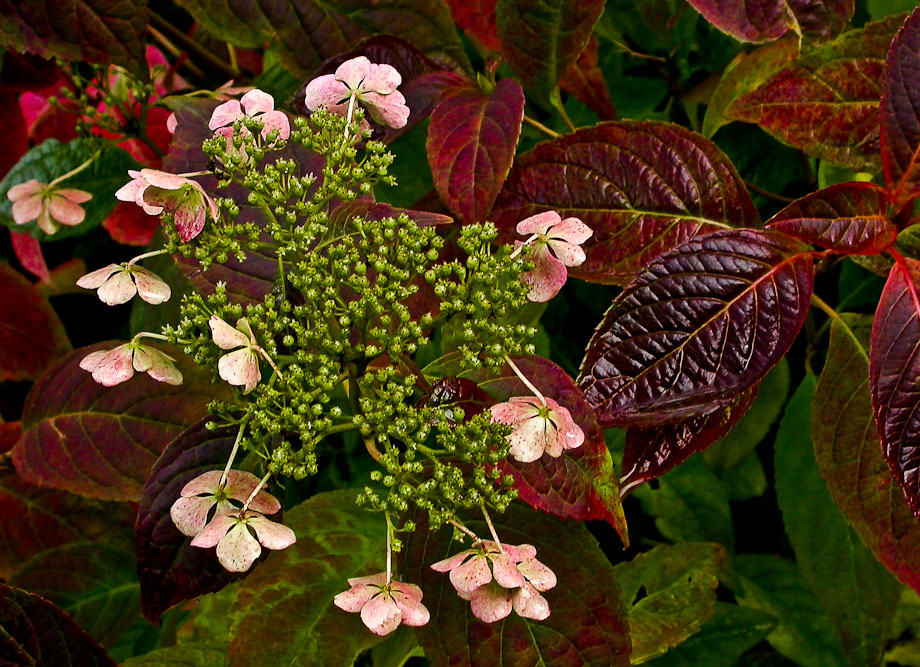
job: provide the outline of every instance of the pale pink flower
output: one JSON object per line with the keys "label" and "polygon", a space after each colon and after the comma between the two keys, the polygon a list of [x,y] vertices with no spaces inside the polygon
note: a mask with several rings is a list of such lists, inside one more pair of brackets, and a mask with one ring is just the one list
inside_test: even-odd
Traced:
{"label": "pale pink flower", "polygon": [[258,345],[251,327],[245,317],[238,320],[236,329],[232,327],[216,315],[212,315],[209,321],[214,343],[223,350],[236,350],[221,357],[218,362],[219,376],[233,386],[244,386],[244,394],[252,391],[261,379],[261,374],[257,353],[265,354]]}
{"label": "pale pink flower", "polygon": [[142,300],[155,305],[167,301],[171,295],[170,287],[155,274],[135,264],[118,264],[114,263],[83,276],[75,283],[82,288],[98,290],[97,294],[100,300],[108,305],[126,304],[136,293]]}
{"label": "pale pink flower", "polygon": [[174,364],[175,359],[155,348],[141,343],[135,340],[119,346],[111,350],[102,350],[90,353],[80,361],[80,368],[91,373],[94,380],[104,386],[114,386],[128,380],[137,372],[145,372],[154,380],[177,386],[182,383],[183,376]]}
{"label": "pale pink flower", "polygon": [[13,204],[12,213],[14,222],[19,225],[36,220],[38,227],[48,235],[56,233],[61,225],[74,226],[80,224],[85,218],[85,210],[79,205],[88,201],[93,197],[90,193],[76,189],[58,188],[53,185],[47,185],[34,179],[11,187],[6,195]]}
{"label": "pale pink flower", "polygon": [[536,549],[531,545],[523,544],[518,546],[522,559],[517,565],[518,569],[526,580],[524,585],[512,592],[512,603],[514,611],[520,616],[537,620],[543,620],[551,614],[548,602],[539,594],[555,587],[557,583],[556,575],[550,568],[536,559]]}
{"label": "pale pink flower", "polygon": [[190,178],[150,169],[143,169],[139,171],[129,170],[128,174],[133,179],[114,194],[118,200],[133,202],[142,207],[145,212],[151,215],[158,215],[165,210],[173,214],[176,227],[182,241],[187,242],[196,237],[202,230],[209,214],[213,220],[218,218],[218,208],[216,202],[206,193],[200,184]]}
{"label": "pale pink flower", "polygon": [[520,234],[532,237],[525,242],[516,242],[516,246],[530,245],[530,258],[535,264],[534,270],[523,275],[523,279],[532,287],[528,297],[533,302],[545,302],[550,300],[560,291],[567,278],[567,267],[573,267],[582,264],[586,258],[585,252],[580,246],[593,234],[592,230],[579,219],[572,217],[562,220],[560,215],[554,211],[548,211],[530,217],[518,223],[515,230]]}
{"label": "pale pink flower", "polygon": [[400,128],[406,125],[409,113],[404,96],[396,89],[401,83],[401,77],[397,70],[390,65],[372,63],[363,55],[344,62],[337,68],[335,73],[321,76],[309,82],[305,90],[305,106],[312,111],[322,107],[340,115],[347,115],[349,104],[352,100],[363,103],[374,122],[394,128]]}
{"label": "pale pink flower", "polygon": [[421,603],[422,593],[418,586],[393,580],[388,583],[386,571],[372,576],[347,579],[351,589],[335,595],[334,604],[346,612],[360,612],[362,622],[375,634],[383,636],[393,631],[402,623],[414,627],[423,626],[429,621],[430,615],[426,607]]}
{"label": "pale pink flower", "polygon": [[216,552],[219,561],[224,568],[231,572],[246,572],[260,555],[263,547],[273,550],[283,550],[297,541],[293,531],[288,527],[268,519],[258,512],[248,509],[244,511],[236,511],[214,517],[207,525],[191,542],[191,546],[202,548],[217,547]]}
{"label": "pale pink flower", "polygon": [[[244,471],[230,470],[222,487],[220,483],[223,472],[218,470],[214,470],[202,474],[188,482],[180,492],[180,496],[171,507],[170,515],[176,527],[184,534],[191,537],[198,535],[206,526],[210,509],[215,508],[213,517],[228,515],[240,509],[261,482],[255,475]],[[281,506],[278,500],[266,491],[260,490],[250,503],[249,507],[262,514],[273,514],[279,511]],[[239,501],[234,505],[231,500]]]}
{"label": "pale pink flower", "polygon": [[500,587],[511,588],[522,586],[525,582],[523,575],[517,570],[516,563],[521,559],[521,555],[516,547],[503,544],[501,550],[496,542],[485,540],[476,543],[473,547],[431,565],[432,569],[439,572],[449,572],[449,579],[462,598],[469,600],[474,591],[494,580]]}
{"label": "pale pink flower", "polygon": [[[264,125],[261,134],[264,139],[273,130],[277,130],[279,138],[286,141],[290,135],[290,126],[288,118],[283,112],[274,110],[274,100],[272,96],[258,89],[248,91],[240,100],[230,100],[219,105],[213,112],[209,122],[209,129],[218,131],[222,136],[232,137],[232,129],[226,126],[232,126],[235,121],[247,117],[259,121]],[[230,132],[220,132],[221,127]]]}
{"label": "pale pink flower", "polygon": [[493,421],[512,426],[512,431],[508,438],[512,459],[526,463],[536,461],[545,453],[554,458],[561,456],[564,450],[579,447],[584,441],[584,432],[573,420],[568,409],[549,398],[545,398],[545,404],[538,398],[533,396],[511,397],[507,402],[494,405],[490,408]]}

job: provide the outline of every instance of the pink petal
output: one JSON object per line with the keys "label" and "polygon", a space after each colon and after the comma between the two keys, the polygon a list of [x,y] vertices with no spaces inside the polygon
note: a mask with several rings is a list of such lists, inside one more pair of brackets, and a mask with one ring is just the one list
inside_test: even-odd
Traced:
{"label": "pink petal", "polygon": [[86,355],[79,364],[80,368],[91,373],[96,368],[101,361],[109,352],[109,350],[99,350]]}
{"label": "pink petal", "polygon": [[555,211],[547,211],[527,218],[517,224],[516,228],[517,234],[528,236],[535,234],[544,234],[552,227],[561,222],[561,216]]}
{"label": "pink petal", "polygon": [[248,116],[254,116],[257,114],[271,112],[274,108],[274,100],[271,95],[258,89],[253,89],[246,93],[241,99],[242,108]]}
{"label": "pink petal", "polygon": [[213,498],[187,497],[180,497],[173,504],[170,510],[171,519],[178,530],[186,536],[194,537],[201,533],[207,522],[207,515],[214,503]]}
{"label": "pink petal", "polygon": [[279,550],[287,548],[296,542],[296,536],[292,529],[280,523],[272,521],[262,516],[253,516],[247,520],[255,531],[259,542],[265,547],[272,550]]}
{"label": "pink petal", "polygon": [[7,198],[12,202],[16,202],[24,198],[41,193],[46,186],[35,179],[30,180],[13,186],[7,191]]}
{"label": "pink petal", "polygon": [[495,554],[491,556],[493,575],[496,583],[505,588],[517,588],[525,583],[523,575],[519,572],[516,564],[508,554]]}
{"label": "pink petal", "polygon": [[349,96],[350,92],[339,80],[338,82],[333,74],[320,76],[307,84],[304,94],[305,105],[309,110],[313,111],[321,107],[332,107],[338,104]]}
{"label": "pink petal", "polygon": [[532,545],[528,544],[521,544],[516,547],[519,553],[519,558],[518,562],[535,558],[537,551]]}
{"label": "pink petal", "polygon": [[41,213],[43,208],[43,202],[40,195],[34,195],[15,202],[12,206],[12,216],[16,224],[24,224],[36,219]]}
{"label": "pink petal", "polygon": [[248,337],[247,345],[255,345],[256,342],[253,330],[246,317],[244,317],[237,320],[236,328]]}
{"label": "pink petal", "polygon": [[[419,602],[424,595],[418,585],[394,580],[391,583],[391,591],[394,591],[410,601]],[[396,602],[400,602],[398,598]]]}
{"label": "pink petal", "polygon": [[228,354],[221,357],[218,362],[219,376],[231,385],[244,387],[244,393],[250,393],[262,378],[257,358],[253,352],[247,347]]}
{"label": "pink petal", "polygon": [[571,217],[563,220],[552,228],[546,236],[550,239],[558,239],[567,242],[571,244],[580,245],[593,235],[593,230],[578,218]]}
{"label": "pink petal", "polygon": [[231,326],[216,315],[212,315],[209,320],[209,324],[212,334],[212,339],[217,346],[224,350],[228,350],[250,345],[250,340],[245,334]]}
{"label": "pink petal", "polygon": [[501,403],[491,406],[490,410],[493,420],[505,424],[512,425],[539,415],[540,401],[535,397],[513,397],[507,402]]}
{"label": "pink petal", "polygon": [[224,491],[228,497],[244,503],[252,492],[260,484],[260,479],[253,474],[245,471],[231,469],[228,473]]}
{"label": "pink petal", "polygon": [[358,89],[371,72],[371,63],[365,56],[359,56],[358,57],[345,61],[336,69],[334,78],[343,83],[352,91]]}
{"label": "pink petal", "polygon": [[550,568],[534,558],[530,558],[519,563],[517,567],[520,572],[530,583],[535,588],[540,591],[544,591],[549,590],[556,586],[557,582],[556,576]]}
{"label": "pink petal", "polygon": [[388,594],[381,594],[365,605],[361,610],[361,618],[363,623],[374,633],[381,636],[387,635],[398,627],[402,618],[402,613],[395,601]]}
{"label": "pink petal", "polygon": [[366,584],[353,585],[349,590],[340,593],[335,596],[333,601],[336,606],[345,611],[354,613],[359,611],[370,602],[373,597],[381,593],[379,586]]}
{"label": "pink petal", "polygon": [[149,376],[156,381],[176,386],[182,384],[183,378],[182,373],[175,367],[173,359],[164,353],[154,348],[146,347],[143,349],[148,352],[151,358],[151,365],[146,371]]}
{"label": "pink petal", "polygon": [[372,585],[378,588],[383,587],[386,582],[386,572],[381,572],[376,574],[363,577],[349,578],[347,583],[351,586]]}
{"label": "pink petal", "polygon": [[[402,623],[408,626],[417,627],[424,626],[430,619],[430,614],[426,607],[419,600],[410,598],[397,591],[393,591],[392,596],[398,607],[402,616]],[[398,582],[392,582],[394,586]]]}
{"label": "pink petal", "polygon": [[401,76],[395,68],[387,64],[377,64],[371,63],[362,83],[361,88],[365,91],[377,93],[381,95],[389,95],[395,92],[398,86],[402,83]]}
{"label": "pink petal", "polygon": [[60,227],[51,217],[47,206],[47,202],[43,202],[42,209],[36,221],[36,223],[40,229],[49,235],[55,234]]}
{"label": "pink petal", "polygon": [[239,525],[236,517],[233,516],[223,515],[214,517],[208,524],[191,542],[192,546],[203,548],[208,548],[216,546],[226,535],[228,530],[235,525]]}
{"label": "pink petal", "polygon": [[186,185],[193,183],[190,179],[180,176],[157,170],[147,169],[141,169],[140,176],[151,186],[166,190],[177,190]]}
{"label": "pink petal", "polygon": [[515,460],[526,463],[536,461],[543,455],[546,445],[546,437],[547,419],[537,416],[514,425],[512,433],[508,437],[510,454]]}
{"label": "pink petal", "polygon": [[290,123],[286,115],[280,111],[272,111],[262,115],[257,119],[263,123],[263,128],[261,133],[264,139],[273,130],[278,130],[279,139],[286,140],[290,137]]}
{"label": "pink petal", "polygon": [[116,273],[123,270],[122,265],[116,264],[110,264],[110,265],[89,273],[83,276],[75,282],[77,286],[87,289],[97,289]]}
{"label": "pink petal", "polygon": [[512,609],[511,591],[493,583],[490,583],[475,590],[470,598],[472,614],[486,623],[498,621],[508,616]]}
{"label": "pink petal", "polygon": [[55,193],[50,199],[49,204],[49,209],[51,217],[58,222],[65,225],[72,226],[80,224],[85,218],[85,211],[81,206]]}
{"label": "pink petal", "polygon": [[204,473],[190,480],[183,488],[180,493],[180,497],[188,497],[203,494],[215,495],[218,489],[219,481],[222,474],[222,470],[212,470]]}
{"label": "pink petal", "polygon": [[555,296],[566,282],[567,272],[564,264],[551,255],[546,245],[540,244],[534,247],[530,257],[535,265],[535,269],[521,277],[533,288],[528,294],[528,299],[535,302],[547,302]]}
{"label": "pink petal", "polygon": [[126,184],[116,191],[115,196],[119,201],[136,202],[148,186],[147,182],[138,176]]}
{"label": "pink petal", "polygon": [[174,212],[174,222],[180,238],[183,242],[187,242],[199,235],[203,229],[207,218],[207,215],[203,200],[195,201],[194,199],[183,202]]}
{"label": "pink petal", "polygon": [[166,120],[166,128],[169,134],[174,134],[176,130],[177,126],[177,119],[175,113],[170,113]]}
{"label": "pink petal", "polygon": [[551,404],[551,399],[546,399],[552,409],[549,414],[550,419],[556,427],[558,440],[564,449],[571,449],[579,447],[584,442],[585,438],[583,430],[574,422],[568,409],[553,402]]}
{"label": "pink petal", "polygon": [[79,204],[84,203],[92,199],[92,194],[83,190],[75,189],[61,189],[55,191],[55,194],[64,197],[70,201]]}
{"label": "pink petal", "polygon": [[579,246],[561,240],[549,239],[546,244],[552,249],[554,255],[565,265],[569,267],[580,266],[586,259],[586,255],[584,250]]}
{"label": "pink petal", "polygon": [[369,114],[374,121],[393,128],[403,128],[407,123],[410,111],[402,94],[397,91],[385,96],[374,93],[366,93],[358,97],[365,105]]}
{"label": "pink petal", "polygon": [[514,610],[519,616],[540,621],[544,620],[550,616],[550,608],[548,603],[543,597],[534,587],[529,584],[525,585],[515,590],[512,595],[512,602]]}
{"label": "pink petal", "polygon": [[489,567],[487,557],[483,555],[478,555],[471,558],[465,563],[451,570],[449,576],[452,585],[459,591],[470,592],[487,583],[492,580],[492,573]]}
{"label": "pink petal", "polygon": [[439,572],[447,572],[457,567],[468,557],[477,553],[473,550],[465,550],[446,559],[437,562],[431,565],[432,569]]}
{"label": "pink petal", "polygon": [[261,554],[261,547],[259,543],[250,533],[245,522],[238,522],[218,543],[216,552],[218,559],[225,569],[231,572],[246,572],[252,564]]}
{"label": "pink petal", "polygon": [[134,265],[131,269],[136,286],[138,294],[143,301],[156,305],[167,301],[171,295],[170,286],[166,283],[155,274],[141,267]]}
{"label": "pink petal", "polygon": [[126,271],[121,271],[115,274],[98,289],[97,295],[102,302],[108,305],[118,305],[128,302],[137,292],[135,284],[130,274]]}
{"label": "pink petal", "polygon": [[209,121],[208,127],[212,131],[224,126],[230,125],[235,121],[244,115],[242,110],[240,101],[235,100],[231,100],[221,104],[215,108]]}
{"label": "pink petal", "polygon": [[110,351],[98,361],[92,372],[93,379],[98,383],[104,386],[114,386],[130,379],[135,374],[132,361],[133,352],[126,344],[117,347]]}

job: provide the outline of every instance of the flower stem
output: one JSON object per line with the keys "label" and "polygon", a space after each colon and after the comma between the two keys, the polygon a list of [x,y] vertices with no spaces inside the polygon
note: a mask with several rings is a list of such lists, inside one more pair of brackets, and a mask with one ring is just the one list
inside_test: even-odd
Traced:
{"label": "flower stem", "polygon": [[229,458],[219,482],[218,488],[223,488],[226,482],[230,470],[235,458],[245,429],[250,415],[247,414],[242,421]]}
{"label": "flower stem", "polygon": [[388,512],[386,512],[385,517],[387,525],[387,545],[386,568],[386,584],[388,587],[392,580],[392,550],[393,528],[391,520]]}
{"label": "flower stem", "polygon": [[164,249],[160,249],[142,254],[132,259],[127,262],[127,266],[131,266],[144,259],[168,253],[168,250]]}
{"label": "flower stem", "polygon": [[524,248],[532,244],[535,240],[539,238],[539,234],[534,234],[530,237],[514,250],[509,257],[510,261],[514,259],[522,252]]}
{"label": "flower stem", "polygon": [[136,341],[142,338],[151,338],[164,341],[169,341],[168,337],[164,335],[151,332],[140,332],[133,337],[132,341]]}
{"label": "flower stem", "polygon": [[527,388],[540,400],[544,407],[546,407],[546,399],[542,394],[524,375],[513,361],[506,354],[504,357],[505,361]]}
{"label": "flower stem", "polygon": [[349,128],[351,124],[353,119],[354,105],[356,95],[353,91],[349,98],[349,103],[347,111],[346,120],[346,124],[344,137],[347,142],[349,135]]}
{"label": "flower stem", "polygon": [[504,554],[504,550],[501,542],[499,538],[489,515],[484,504],[481,507],[482,512],[491,534],[494,540],[498,546],[500,553]]}
{"label": "flower stem", "polygon": [[468,536],[472,539],[477,543],[481,543],[482,540],[474,533],[469,529],[455,520],[451,519],[449,523],[456,528]]}
{"label": "flower stem", "polygon": [[47,187],[50,188],[67,179],[79,173],[84,170],[92,164],[97,156],[95,155],[88,159],[80,165],[63,175],[56,178],[49,183]]}
{"label": "flower stem", "polygon": [[533,119],[526,115],[523,116],[523,121],[529,124],[553,139],[560,137],[561,135],[543,124]]}
{"label": "flower stem", "polygon": [[256,487],[252,492],[244,505],[241,511],[241,515],[246,512],[250,504],[255,498],[265,485],[271,475],[269,471],[262,479]]}

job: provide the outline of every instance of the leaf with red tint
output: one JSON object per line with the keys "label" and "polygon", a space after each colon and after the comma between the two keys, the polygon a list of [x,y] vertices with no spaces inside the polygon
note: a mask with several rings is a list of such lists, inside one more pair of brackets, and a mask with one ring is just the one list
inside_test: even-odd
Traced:
{"label": "leaf with red tint", "polygon": [[818,466],[836,504],[862,541],[901,582],[920,592],[920,525],[914,517],[901,489],[894,481],[883,456],[874,419],[869,388],[869,339],[873,318],[868,315],[841,314],[846,326],[832,320],[828,355],[820,377],[814,399],[811,428]]}
{"label": "leaf with red tint", "polygon": [[13,461],[17,470],[27,481],[101,499],[136,500],[158,455],[185,427],[203,416],[209,401],[229,396],[228,385],[210,383],[211,372],[201,368],[173,349],[167,350],[184,376],[183,384],[175,386],[155,381],[143,373],[137,374],[126,383],[107,388],[95,382],[90,373],[80,368],[79,363],[91,351],[114,348],[117,343],[107,342],[76,350],[49,369],[32,387],[26,399],[22,417],[23,435],[13,450]]}
{"label": "leaf with red tint", "polygon": [[903,490],[915,516],[920,516],[920,450],[916,445],[916,433],[920,425],[920,388],[917,383],[920,372],[920,261],[898,256],[884,288],[877,308],[871,336],[869,362],[869,382],[875,419],[884,455],[892,474]]}
{"label": "leaf with red tint", "polygon": [[24,277],[5,263],[0,263],[0,312],[7,314],[0,328],[0,381],[35,379],[54,361],[72,349],[62,323],[48,301],[38,293],[35,287]]}
{"label": "leaf with red tint", "polygon": [[603,425],[654,427],[702,416],[733,402],[739,394],[753,387],[785,354],[801,328],[807,313],[813,286],[813,263],[807,246],[775,231],[728,230],[693,239],[652,261],[616,299],[591,340],[581,370],[579,382]]}
{"label": "leaf with red tint", "polygon": [[109,658],[103,647],[94,640],[69,616],[49,602],[23,590],[0,584],[0,627],[3,631],[0,640],[0,662],[9,665],[77,665],[82,667],[103,666],[116,667],[116,663]]}
{"label": "leaf with red tint", "polygon": [[612,103],[608,87],[603,72],[599,67],[597,38],[592,34],[589,41],[567,73],[560,82],[561,88],[571,93],[579,100],[596,113],[601,120],[613,120],[616,116],[616,110]]}
{"label": "leaf with red tint", "polygon": [[604,9],[604,0],[498,0],[496,4],[496,23],[503,57],[528,88],[532,89],[546,99],[575,63],[588,41]]}
{"label": "leaf with red tint", "polygon": [[835,40],[803,54],[751,92],[736,100],[725,111],[726,118],[757,124],[776,138],[815,157],[828,160],[854,170],[875,169],[879,160],[879,105],[888,46],[900,22],[900,17],[890,17],[843,34]]}
{"label": "leaf with red tint", "polygon": [[29,150],[29,138],[25,118],[15,93],[5,92],[0,92],[0,125],[4,131],[4,149],[0,156],[0,179],[2,179],[16,163]]}
{"label": "leaf with red tint", "polygon": [[920,107],[920,7],[908,17],[891,44],[887,59],[887,66],[882,84],[883,90],[880,115],[881,131],[881,150],[885,179],[895,201],[901,203],[920,195]]}
{"label": "leaf with red tint", "polygon": [[601,124],[537,145],[534,149],[518,157],[491,214],[507,243],[519,238],[514,231],[516,223],[537,213],[550,210],[582,219],[595,233],[584,245],[587,260],[580,266],[569,269],[569,274],[585,280],[625,285],[652,259],[697,235],[734,226],[759,227],[760,218],[741,179],[730,160],[709,140],[677,125],[647,121],[626,121]]}
{"label": "leaf with red tint", "polygon": [[[628,545],[628,531],[621,503],[617,479],[602,431],[598,424],[594,411],[574,382],[558,365],[540,357],[527,357],[512,359],[525,376],[546,396],[568,409],[574,421],[585,433],[585,441],[580,447],[564,451],[562,456],[555,458],[545,454],[537,461],[526,463],[510,460],[502,464],[501,470],[512,475],[521,500],[535,508],[566,519],[606,521],[617,531],[624,545]],[[514,396],[530,395],[530,391],[506,364],[498,377],[489,379],[481,383],[482,388],[500,402]]]}
{"label": "leaf with red tint", "polygon": [[673,424],[654,427],[631,427],[627,429],[623,461],[623,474],[620,479],[621,493],[623,497],[639,484],[658,477],[686,460],[693,454],[704,450],[728,433],[749,410],[756,396],[759,385],[755,385],[727,405],[717,408],[711,413]]}
{"label": "leaf with red tint", "polygon": [[[28,136],[33,145],[38,145],[51,138],[66,142],[77,138],[76,123],[79,117],[76,104],[65,97],[56,97],[58,106],[50,105],[48,97],[30,92],[24,92],[21,97],[19,103],[25,118],[28,130]],[[55,92],[60,94],[62,87]]]}
{"label": "leaf with red tint", "polygon": [[132,202],[119,202],[108,216],[103,220],[102,224],[113,240],[121,244],[144,247],[149,245],[161,223],[158,217],[146,214],[143,209]]}
{"label": "leaf with red tint", "polygon": [[[493,404],[491,397],[474,382],[465,378],[449,377],[434,380],[429,388],[418,403],[427,407],[438,407],[455,406],[462,409],[467,419],[482,412]],[[452,422],[453,418],[449,416],[448,420]]]}
{"label": "leaf with red tint", "polygon": [[0,454],[9,452],[21,436],[21,421],[15,421],[13,422],[0,422]]}
{"label": "leaf with red tint", "polygon": [[742,41],[749,42],[767,42],[778,38],[790,30],[814,37],[827,38],[836,35],[848,24],[854,13],[855,7],[854,0],[824,0],[817,2],[805,0],[687,0],[708,21],[720,30]]}
{"label": "leaf with red tint", "polygon": [[143,80],[147,80],[149,72],[145,58],[147,20],[145,0],[71,0],[63,5],[57,0],[8,0],[0,13],[0,43],[17,51],[33,53],[45,58],[59,58],[65,61],[82,61],[120,65]]}
{"label": "leaf with red tint", "polygon": [[22,266],[33,275],[45,283],[51,283],[51,275],[43,255],[40,242],[34,237],[29,234],[10,230],[10,240],[14,253]]}
{"label": "leaf with red tint", "polygon": [[41,93],[51,93],[58,89],[64,77],[63,71],[54,61],[29,54],[9,50],[4,54],[3,66],[0,72],[0,91],[22,93],[29,91]]}
{"label": "leaf with red tint", "polygon": [[520,133],[524,109],[524,94],[519,83],[512,78],[500,81],[491,95],[485,95],[477,88],[469,86],[446,94],[432,113],[428,132],[427,153],[436,189],[448,208],[465,223],[483,222],[496,199],[511,166]]}
{"label": "leaf with red tint", "polygon": [[[449,530],[429,533],[424,514],[415,515],[418,530],[406,536],[402,557],[407,578],[421,587],[424,595],[423,602],[433,614],[428,624],[416,629],[416,636],[432,664],[483,667],[495,665],[603,665],[613,667],[629,667],[630,643],[626,612],[612,567],[593,537],[582,524],[574,521],[562,521],[514,503],[503,516],[493,516],[493,522],[501,541],[515,545],[523,543],[534,545],[538,559],[555,573],[559,585],[543,594],[552,611],[546,620],[537,622],[522,618],[513,612],[503,620],[487,624],[472,615],[469,603],[459,597],[446,574],[431,570],[431,564],[463,549],[460,545],[451,545]],[[464,523],[479,535],[489,535],[489,530],[481,518]]]}
{"label": "leaf with red tint", "polygon": [[458,26],[468,35],[475,39],[485,48],[495,52],[501,52],[501,43],[498,37],[495,18],[496,0],[447,0],[453,17]]}
{"label": "leaf with red tint", "polygon": [[894,208],[885,189],[870,183],[858,182],[846,182],[828,187],[796,200],[778,213],[768,222],[767,227],[782,232],[806,242],[844,254],[863,255],[876,255],[892,246],[897,236],[898,228],[891,218],[894,213]]}

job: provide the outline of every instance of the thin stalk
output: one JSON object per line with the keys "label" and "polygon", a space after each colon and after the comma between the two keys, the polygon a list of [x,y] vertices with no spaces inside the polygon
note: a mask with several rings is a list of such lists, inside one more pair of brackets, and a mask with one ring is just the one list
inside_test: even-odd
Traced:
{"label": "thin stalk", "polygon": [[478,536],[469,529],[455,520],[451,519],[449,523],[472,539],[477,543],[481,543],[482,541]]}
{"label": "thin stalk", "polygon": [[543,124],[528,116],[524,114],[523,121],[542,132],[551,138],[555,139],[561,136],[561,135]]}
{"label": "thin stalk", "polygon": [[241,72],[229,66],[214,55],[200,44],[154,12],[148,7],[147,13],[151,24],[181,46],[192,55],[204,63],[210,68],[217,71],[223,76],[227,78],[235,79],[241,76]]}
{"label": "thin stalk", "polygon": [[387,545],[386,568],[386,584],[388,587],[392,579],[392,551],[393,529],[392,523],[388,511],[385,516],[387,527]]}
{"label": "thin stalk", "polygon": [[506,362],[524,384],[541,402],[546,407],[546,400],[542,393],[528,380],[512,360],[506,354],[504,358]]}
{"label": "thin stalk", "polygon": [[230,455],[228,461],[222,474],[219,483],[218,488],[223,488],[226,482],[229,473],[240,445],[243,434],[249,419],[248,413],[244,418],[241,424]]}
{"label": "thin stalk", "polygon": [[94,156],[90,158],[77,167],[63,175],[56,178],[49,183],[46,187],[50,188],[67,179],[79,173],[92,164],[97,156]]}
{"label": "thin stalk", "polygon": [[489,515],[484,505],[482,505],[481,508],[482,512],[491,534],[494,540],[498,546],[500,553],[504,554],[505,553],[501,542],[499,538]]}
{"label": "thin stalk", "polygon": [[251,503],[267,482],[272,473],[267,473],[262,479],[250,495],[243,507],[240,514],[245,513]]}
{"label": "thin stalk", "polygon": [[131,266],[144,259],[168,253],[168,250],[164,249],[160,249],[142,254],[132,259],[127,262],[127,266]]}
{"label": "thin stalk", "polygon": [[846,332],[851,338],[864,358],[868,361],[868,357],[864,349],[863,344],[857,337],[851,328],[832,307],[816,295],[812,294],[811,299],[811,303],[822,311],[832,320],[836,322],[843,327]]}
{"label": "thin stalk", "polygon": [[[148,31],[161,46],[171,55],[178,60],[182,57],[182,50],[178,47],[164,34],[152,26],[148,24]],[[204,72],[188,58],[186,53],[185,61],[182,64],[195,76],[201,79],[207,78]]]}

